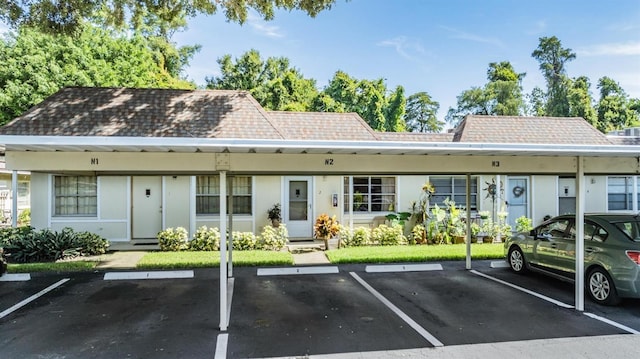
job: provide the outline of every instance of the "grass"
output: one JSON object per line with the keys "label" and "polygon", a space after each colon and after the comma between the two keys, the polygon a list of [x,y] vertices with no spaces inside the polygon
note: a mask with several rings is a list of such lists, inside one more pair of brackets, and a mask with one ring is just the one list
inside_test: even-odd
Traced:
{"label": "grass", "polygon": [[99,262],[95,261],[66,261],[62,262],[54,262],[32,263],[12,263],[8,264],[7,273],[22,273],[45,272],[64,272],[85,271],[89,271],[95,269]]}
{"label": "grass", "polygon": [[[417,262],[441,260],[462,260],[466,258],[466,244],[453,244],[451,245],[422,245],[400,246],[373,246],[346,248],[331,250],[325,252],[330,262],[335,264],[354,263],[383,263],[406,262]],[[497,244],[473,244],[471,249],[472,259],[493,259],[504,258],[503,247],[503,243]]]}
{"label": "grass", "polygon": [[[220,261],[220,252],[205,252],[185,251],[183,252],[150,252],[144,255],[137,264],[137,269],[166,269],[219,267]],[[293,265],[293,256],[288,252],[262,251],[233,251],[233,263],[237,266],[257,266],[280,265]]]}

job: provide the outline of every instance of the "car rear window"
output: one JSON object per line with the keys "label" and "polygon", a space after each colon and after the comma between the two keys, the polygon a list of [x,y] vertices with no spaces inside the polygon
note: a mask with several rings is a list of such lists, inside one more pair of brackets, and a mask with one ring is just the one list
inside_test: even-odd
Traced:
{"label": "car rear window", "polygon": [[630,220],[628,221],[624,221],[616,222],[615,225],[630,239],[636,241],[640,241],[640,221],[636,220]]}

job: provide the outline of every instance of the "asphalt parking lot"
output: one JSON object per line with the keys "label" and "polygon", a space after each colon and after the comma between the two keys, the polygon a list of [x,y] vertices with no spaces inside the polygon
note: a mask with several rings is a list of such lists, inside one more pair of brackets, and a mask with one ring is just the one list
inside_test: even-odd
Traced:
{"label": "asphalt parking lot", "polygon": [[[302,267],[302,273],[284,273],[275,268],[236,268],[228,332],[219,331],[219,296],[218,269],[183,271],[175,278],[106,280],[108,273],[101,272],[80,274],[34,275],[29,281],[0,282],[0,349],[2,358],[219,358],[303,357],[325,354],[371,352],[543,339],[585,337],[621,334],[638,334],[640,330],[640,300],[628,300],[618,307],[602,307],[587,300],[584,314],[573,310],[573,285],[536,275],[521,276],[513,274],[506,268],[491,268],[491,261],[474,261],[472,271],[465,270],[463,261],[413,265],[377,266],[351,265],[335,267]],[[328,269],[328,273],[303,274],[305,268]]]}

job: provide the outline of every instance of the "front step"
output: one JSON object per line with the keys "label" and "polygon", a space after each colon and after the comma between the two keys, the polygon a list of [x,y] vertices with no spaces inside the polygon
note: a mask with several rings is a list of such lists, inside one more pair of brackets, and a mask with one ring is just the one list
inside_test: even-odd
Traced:
{"label": "front step", "polygon": [[320,240],[306,239],[304,240],[290,240],[286,246],[289,252],[294,253],[303,253],[315,251],[320,251],[325,250],[324,241]]}

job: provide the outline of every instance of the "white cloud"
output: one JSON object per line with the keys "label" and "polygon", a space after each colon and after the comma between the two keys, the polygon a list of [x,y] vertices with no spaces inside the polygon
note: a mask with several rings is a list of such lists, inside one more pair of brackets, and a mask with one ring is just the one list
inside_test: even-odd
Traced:
{"label": "white cloud", "polygon": [[249,14],[247,18],[247,23],[256,31],[260,34],[267,37],[276,38],[280,38],[285,37],[278,26],[268,25],[267,22],[261,19],[257,16],[253,14]]}
{"label": "white cloud", "polygon": [[420,55],[425,53],[424,49],[420,43],[416,40],[411,40],[404,36],[398,36],[398,37],[391,39],[381,41],[377,43],[378,46],[389,47],[393,47],[399,55],[407,59],[412,60],[416,60],[418,56],[412,55],[415,54]]}
{"label": "white cloud", "polygon": [[504,47],[504,44],[499,39],[490,37],[485,37],[475,34],[462,31],[457,29],[444,26],[441,26],[441,28],[451,33],[451,38],[458,39],[467,40],[475,42],[491,44],[500,47]]}
{"label": "white cloud", "polygon": [[577,55],[586,57],[591,56],[629,56],[640,55],[640,42],[628,42],[626,43],[613,43],[599,44],[583,47],[576,50]]}

